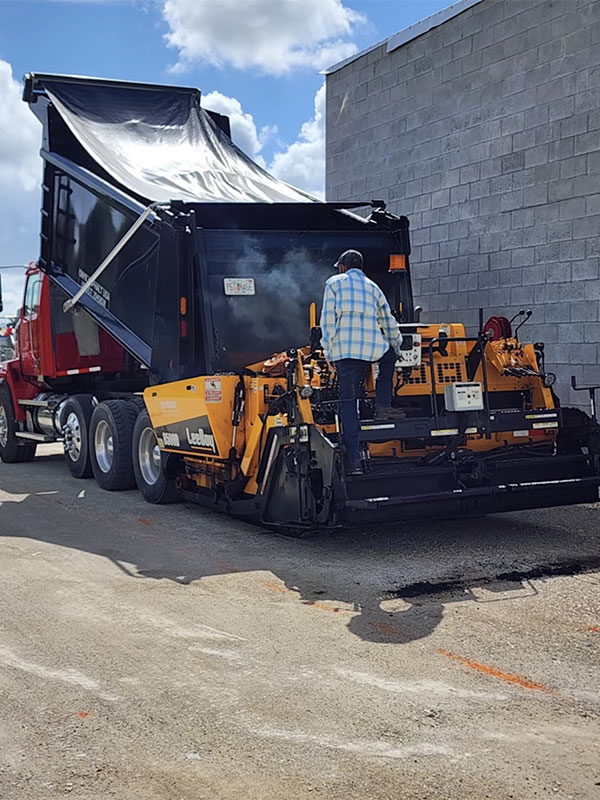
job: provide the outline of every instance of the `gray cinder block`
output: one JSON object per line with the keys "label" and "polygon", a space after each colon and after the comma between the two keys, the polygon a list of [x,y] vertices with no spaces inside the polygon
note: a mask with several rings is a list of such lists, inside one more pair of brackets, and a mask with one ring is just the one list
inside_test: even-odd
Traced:
{"label": "gray cinder block", "polygon": [[364,194],[389,198],[390,210],[410,216],[414,249],[411,260],[416,294],[427,298],[427,319],[462,321],[476,327],[478,304],[499,312],[528,304],[536,311],[527,335],[548,341],[548,360],[556,359],[562,400],[572,400],[567,382],[572,371],[582,378],[596,368],[600,338],[600,6],[597,0],[483,0],[388,54],[384,43],[327,76],[326,147],[327,198],[341,200],[364,199]]}

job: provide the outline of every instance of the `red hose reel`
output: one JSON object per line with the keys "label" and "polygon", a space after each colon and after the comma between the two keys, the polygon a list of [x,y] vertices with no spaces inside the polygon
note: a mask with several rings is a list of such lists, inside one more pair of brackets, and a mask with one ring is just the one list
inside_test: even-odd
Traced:
{"label": "red hose reel", "polygon": [[503,316],[492,316],[487,321],[483,329],[484,333],[493,341],[512,337],[512,327],[508,318]]}

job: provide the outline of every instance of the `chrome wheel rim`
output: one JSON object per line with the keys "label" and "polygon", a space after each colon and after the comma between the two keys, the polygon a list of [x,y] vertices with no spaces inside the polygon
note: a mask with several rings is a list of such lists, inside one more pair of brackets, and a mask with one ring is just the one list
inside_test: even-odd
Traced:
{"label": "chrome wheel rim", "polygon": [[109,425],[105,420],[100,420],[96,426],[94,434],[94,444],[96,460],[100,469],[104,473],[108,473],[113,463],[114,451],[113,435]]}
{"label": "chrome wheel rim", "polygon": [[141,474],[145,482],[149,485],[154,485],[159,479],[161,468],[161,452],[153,428],[147,427],[141,433],[138,446],[138,460]]}
{"label": "chrome wheel rim", "polygon": [[63,428],[64,438],[64,449],[72,461],[76,462],[80,457],[82,446],[82,436],[80,422],[78,417],[75,412],[69,412]]}
{"label": "chrome wheel rim", "polygon": [[8,420],[7,416],[6,411],[3,405],[0,405],[0,447],[6,447],[8,442]]}

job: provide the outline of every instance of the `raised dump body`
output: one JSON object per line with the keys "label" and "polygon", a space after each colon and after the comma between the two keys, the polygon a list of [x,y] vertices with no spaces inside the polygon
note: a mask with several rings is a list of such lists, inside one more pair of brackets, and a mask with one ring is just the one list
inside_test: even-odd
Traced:
{"label": "raised dump body", "polygon": [[[389,253],[409,253],[408,222],[375,215],[370,223],[345,210],[345,204],[325,204],[271,177],[232,144],[226,118],[201,109],[198,90],[32,74],[26,79],[24,96],[44,125],[44,200],[40,266],[67,295],[72,297],[148,207],[149,217],[78,301],[116,340],[161,381],[202,373],[234,370],[307,338],[309,303],[319,300],[335,259],[350,244],[364,250],[370,274],[395,292],[388,270]],[[399,281],[407,322],[413,306],[408,275]],[[233,294],[234,279],[252,278],[253,294]]]}

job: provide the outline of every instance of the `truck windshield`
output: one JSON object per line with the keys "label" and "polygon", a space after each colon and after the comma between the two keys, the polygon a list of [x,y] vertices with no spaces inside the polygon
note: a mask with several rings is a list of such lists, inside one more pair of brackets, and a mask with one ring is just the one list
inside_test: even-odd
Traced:
{"label": "truck windshield", "polygon": [[393,277],[388,274],[389,255],[398,251],[392,233],[341,231],[301,231],[275,232],[204,230],[203,234],[213,327],[216,367],[220,371],[237,370],[279,351],[308,344],[310,336],[309,309],[311,303],[316,302],[318,322],[325,282],[335,272],[334,263],[344,250],[351,248],[359,250],[364,256],[366,273],[381,286],[393,306],[398,304],[393,291]]}

